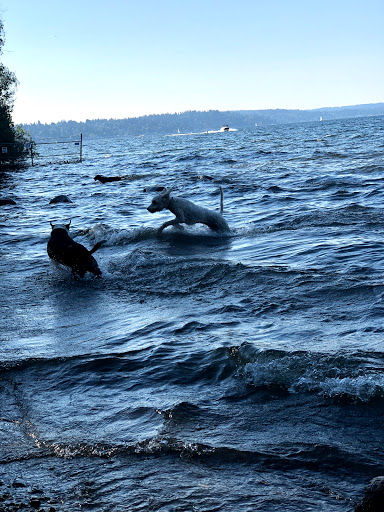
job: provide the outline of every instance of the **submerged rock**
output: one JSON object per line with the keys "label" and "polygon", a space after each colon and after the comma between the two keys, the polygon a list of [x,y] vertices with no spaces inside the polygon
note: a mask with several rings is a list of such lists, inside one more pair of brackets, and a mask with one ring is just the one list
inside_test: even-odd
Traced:
{"label": "submerged rock", "polygon": [[15,479],[12,483],[12,487],[17,488],[22,488],[26,487],[26,485],[23,481],[19,479]]}
{"label": "submerged rock", "polygon": [[29,504],[32,507],[36,509],[40,508],[41,502],[39,499],[33,497],[33,498],[30,499]]}
{"label": "submerged rock", "polygon": [[65,195],[59,195],[50,200],[49,204],[62,203],[74,203]]}
{"label": "submerged rock", "polygon": [[384,476],[379,476],[372,479],[367,486],[365,490],[365,495],[362,501],[355,507],[355,512],[384,512]]}

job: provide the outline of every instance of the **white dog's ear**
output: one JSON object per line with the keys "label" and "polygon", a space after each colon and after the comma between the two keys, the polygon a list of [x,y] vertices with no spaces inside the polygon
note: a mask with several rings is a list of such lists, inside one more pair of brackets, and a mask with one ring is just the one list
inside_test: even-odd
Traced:
{"label": "white dog's ear", "polygon": [[163,196],[165,197],[169,197],[169,196],[172,191],[172,187],[168,188],[166,188],[162,193]]}

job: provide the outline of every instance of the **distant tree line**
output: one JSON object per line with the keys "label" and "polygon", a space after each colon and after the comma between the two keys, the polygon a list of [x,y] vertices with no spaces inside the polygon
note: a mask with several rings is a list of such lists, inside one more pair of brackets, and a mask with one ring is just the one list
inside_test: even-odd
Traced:
{"label": "distant tree line", "polygon": [[150,134],[166,134],[200,132],[219,129],[223,124],[227,124],[231,127],[239,129],[270,125],[302,122],[319,121],[320,117],[324,120],[358,117],[373,115],[384,115],[384,103],[345,107],[327,108],[311,110],[291,110],[277,109],[273,110],[207,111],[189,111],[181,113],[152,115],[122,119],[102,119],[88,120],[84,122],[64,121],[48,124],[37,123],[31,124],[24,124],[23,128],[28,131],[35,140],[68,138],[77,137],[81,133],[87,138],[100,138],[134,136]]}

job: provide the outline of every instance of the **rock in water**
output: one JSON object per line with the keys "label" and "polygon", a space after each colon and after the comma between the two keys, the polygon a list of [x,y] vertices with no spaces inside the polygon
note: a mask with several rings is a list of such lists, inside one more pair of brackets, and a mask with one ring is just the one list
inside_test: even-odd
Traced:
{"label": "rock in water", "polygon": [[59,195],[50,200],[49,204],[62,203],[72,203],[72,201],[65,195]]}
{"label": "rock in water", "polygon": [[367,486],[365,490],[365,495],[363,499],[357,506],[355,509],[355,512],[384,512],[384,476],[379,476],[372,479]]}

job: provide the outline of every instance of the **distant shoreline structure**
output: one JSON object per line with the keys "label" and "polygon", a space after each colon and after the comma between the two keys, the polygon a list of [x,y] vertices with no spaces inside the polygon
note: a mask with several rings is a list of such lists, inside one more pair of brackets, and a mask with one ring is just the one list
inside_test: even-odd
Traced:
{"label": "distant shoreline structure", "polygon": [[106,138],[156,134],[163,135],[178,133],[207,132],[217,130],[218,126],[228,125],[238,130],[242,129],[293,123],[328,121],[332,120],[384,115],[384,103],[376,103],[337,107],[327,107],[308,110],[278,109],[254,110],[237,110],[221,111],[217,110],[201,111],[189,111],[178,113],[155,114],[131,118],[115,119],[94,119],[83,122],[71,121],[62,121],[55,123],[22,123],[23,128],[30,132],[33,139],[37,140],[61,137],[72,137],[81,133],[86,138]]}

